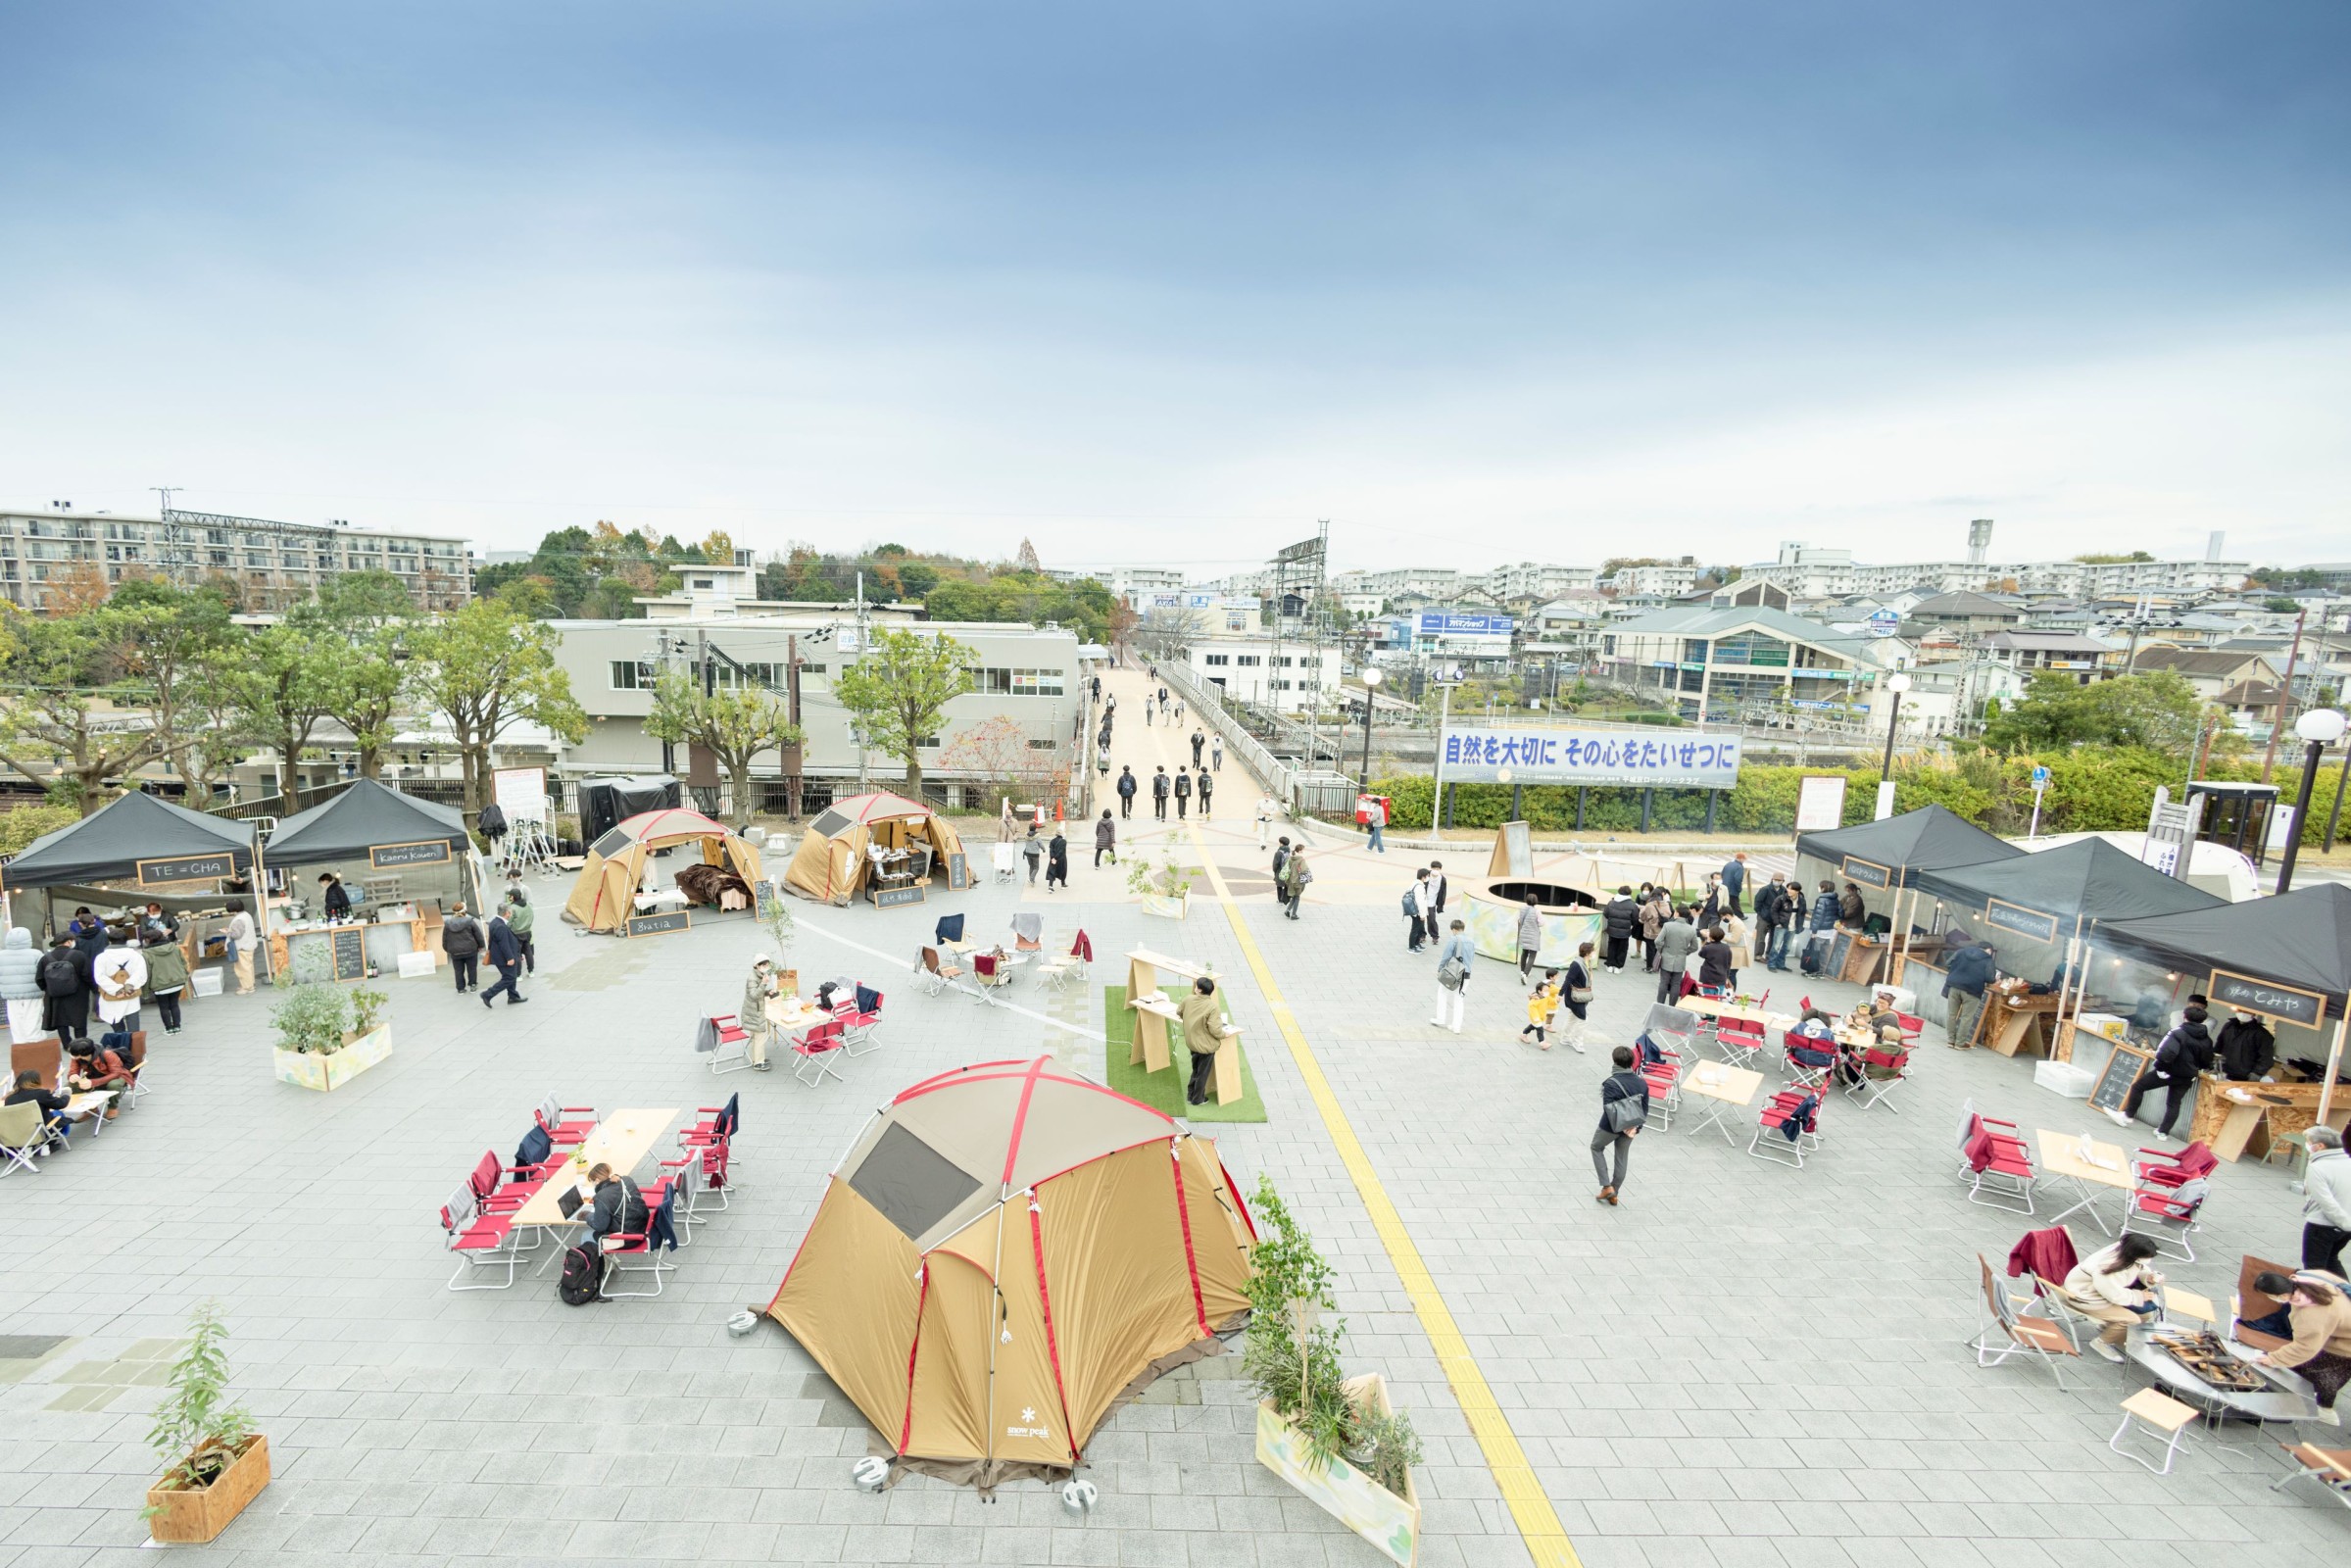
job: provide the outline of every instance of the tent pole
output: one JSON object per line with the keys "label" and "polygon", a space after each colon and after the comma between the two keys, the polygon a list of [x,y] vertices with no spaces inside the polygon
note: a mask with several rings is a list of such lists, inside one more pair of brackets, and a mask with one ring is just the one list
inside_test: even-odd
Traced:
{"label": "tent pole", "polygon": [[2344,1049],[2346,1024],[2351,1024],[2351,1007],[2346,1007],[2345,1011],[2338,1015],[2338,1022],[2330,1047],[2326,1073],[2314,1125],[2326,1125],[2331,1108],[2331,1099],[2337,1072]]}
{"label": "tent pole", "polygon": [[252,895],[255,910],[256,937],[255,941],[257,960],[265,978],[274,987],[275,981],[274,970],[269,961],[269,947],[267,923],[267,874],[260,832],[257,827],[253,829],[252,871]]}
{"label": "tent pole", "polygon": [[[2082,935],[2082,915],[2078,912],[2075,933],[2067,948],[2065,962],[2077,972],[2060,976],[2067,982],[2058,988],[2059,1005],[2053,1024],[2050,1046],[2051,1059],[2070,1062],[2073,1054],[2073,1033],[2067,1020],[2078,1015],[2082,997],[2080,993],[2085,982],[2088,967]],[[2074,1007],[2070,1013],[2067,1004],[2069,995],[2074,998]]]}

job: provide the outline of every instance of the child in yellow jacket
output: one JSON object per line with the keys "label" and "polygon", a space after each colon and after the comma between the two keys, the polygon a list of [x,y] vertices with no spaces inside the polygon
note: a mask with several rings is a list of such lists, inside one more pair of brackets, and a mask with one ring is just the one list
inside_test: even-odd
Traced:
{"label": "child in yellow jacket", "polygon": [[1550,1049],[1546,1036],[1552,1010],[1557,1004],[1552,1000],[1553,987],[1547,979],[1537,984],[1527,1000],[1528,1024],[1522,1031],[1522,1040],[1531,1034],[1541,1049]]}

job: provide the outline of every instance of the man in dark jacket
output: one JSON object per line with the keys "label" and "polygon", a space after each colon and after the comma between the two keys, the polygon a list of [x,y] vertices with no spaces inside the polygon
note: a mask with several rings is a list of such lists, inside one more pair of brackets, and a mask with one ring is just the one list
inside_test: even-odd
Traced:
{"label": "man in dark jacket", "polygon": [[1174,776],[1172,792],[1175,800],[1178,818],[1182,819],[1187,816],[1192,794],[1191,773],[1180,769]]}
{"label": "man in dark jacket", "polygon": [[1171,787],[1171,782],[1163,765],[1156,766],[1151,783],[1155,818],[1165,821],[1167,804]]}
{"label": "man in dark jacket", "polygon": [[1761,946],[1765,967],[1783,972],[1787,970],[1786,957],[1790,931],[1788,891],[1783,874],[1775,872],[1771,879],[1758,893],[1755,900],[1756,920],[1763,940]]}
{"label": "man in dark jacket", "polygon": [[68,1146],[72,1125],[65,1114],[71,1096],[42,1088],[40,1072],[26,1069],[17,1075],[14,1089],[6,1098],[5,1104],[33,1103],[40,1109],[42,1143],[34,1150],[35,1154],[63,1151]]}
{"label": "man in dark jacket", "polygon": [[1606,943],[1604,955],[1604,965],[1611,973],[1622,973],[1630,943],[1638,926],[1639,916],[1630,886],[1625,884],[1618,889],[1617,897],[1604,906],[1602,913]]}
{"label": "man in dark jacket", "polygon": [[2121,1111],[2107,1112],[2120,1125],[2128,1127],[2133,1123],[2145,1094],[2159,1084],[2167,1089],[2166,1106],[2158,1127],[2159,1136],[2170,1138],[2181,1107],[2198,1075],[2214,1063],[2215,1046],[2206,1027],[2206,1009],[2192,1004],[2183,1013],[2181,1023],[2163,1038],[2150,1064],[2135,1081]]}
{"label": "man in dark jacket", "polygon": [[1995,954],[1988,946],[1976,946],[1961,939],[1961,945],[1953,950],[1946,963],[1946,977],[1942,992],[1946,1002],[1946,1044],[1952,1049],[1971,1050],[1978,1019],[1984,1001],[1984,990],[1996,975]]}
{"label": "man in dark jacket", "polygon": [[2234,1081],[2261,1080],[2275,1064],[2275,1036],[2257,1015],[2239,1008],[2228,1023],[2223,1025],[2218,1038],[2222,1076]]}
{"label": "man in dark jacket", "polygon": [[588,1240],[599,1243],[615,1235],[637,1235],[646,1233],[649,1217],[648,1207],[640,1190],[632,1178],[614,1173],[609,1164],[599,1163],[588,1172],[594,1191],[593,1202],[585,1211]]}
{"label": "man in dark jacket", "polygon": [[519,994],[517,983],[521,972],[522,948],[506,918],[507,910],[502,906],[489,923],[486,940],[487,955],[499,978],[488,990],[481,992],[481,1001],[485,1007],[490,1007],[502,990],[509,996],[511,1005],[528,1001]]}
{"label": "man in dark jacket", "polygon": [[[1603,1083],[1601,1095],[1601,1119],[1590,1146],[1596,1173],[1601,1185],[1596,1200],[1615,1207],[1626,1179],[1632,1141],[1639,1133],[1650,1107],[1647,1082],[1635,1068],[1635,1054],[1630,1047],[1617,1047],[1612,1054],[1613,1071]],[[1618,1102],[1637,1102],[1640,1112],[1625,1127],[1611,1127],[1611,1106]]]}
{"label": "man in dark jacket", "polygon": [[1130,819],[1132,802],[1139,787],[1138,782],[1132,772],[1131,765],[1123,766],[1115,787],[1119,800],[1119,814],[1121,819]]}
{"label": "man in dark jacket", "polygon": [[1743,891],[1747,869],[1745,852],[1738,852],[1721,869],[1722,886],[1729,900],[1729,908],[1732,913],[1744,915],[1740,901]]}
{"label": "man in dark jacket", "polygon": [[478,987],[478,958],[484,945],[484,934],[479,921],[467,913],[464,903],[453,904],[443,926],[443,948],[451,962],[456,989],[461,994]]}
{"label": "man in dark jacket", "polygon": [[319,874],[318,880],[323,887],[323,908],[326,919],[332,923],[348,919],[352,906],[349,893],[333,871]]}

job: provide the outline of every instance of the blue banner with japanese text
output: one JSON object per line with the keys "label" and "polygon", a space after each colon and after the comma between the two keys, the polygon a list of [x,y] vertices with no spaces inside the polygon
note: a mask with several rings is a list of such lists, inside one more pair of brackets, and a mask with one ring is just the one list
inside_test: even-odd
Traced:
{"label": "blue banner with japanese text", "polygon": [[1627,732],[1530,727],[1519,729],[1483,725],[1445,727],[1441,744],[1442,775],[1446,782],[1489,782],[1729,789],[1737,783],[1739,744],[1738,736],[1665,731],[1652,736]]}

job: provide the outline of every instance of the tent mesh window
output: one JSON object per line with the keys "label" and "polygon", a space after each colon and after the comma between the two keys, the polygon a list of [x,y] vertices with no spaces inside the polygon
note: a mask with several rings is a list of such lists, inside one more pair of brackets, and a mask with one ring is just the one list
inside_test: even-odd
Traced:
{"label": "tent mesh window", "polygon": [[912,1240],[919,1238],[980,1189],[980,1182],[901,1125],[890,1126],[849,1179],[849,1185]]}
{"label": "tent mesh window", "polygon": [[852,824],[852,818],[840,811],[828,809],[814,819],[811,825],[812,830],[820,836],[828,838],[833,837]]}
{"label": "tent mesh window", "polygon": [[614,828],[598,839],[591,849],[609,859],[616,857],[634,842],[628,834]]}

